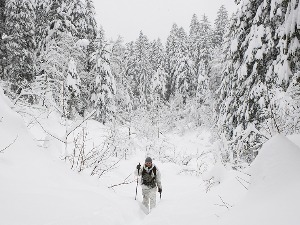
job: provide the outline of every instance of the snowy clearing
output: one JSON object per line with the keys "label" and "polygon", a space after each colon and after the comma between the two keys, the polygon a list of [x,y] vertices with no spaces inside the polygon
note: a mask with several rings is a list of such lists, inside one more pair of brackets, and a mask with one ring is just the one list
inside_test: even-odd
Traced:
{"label": "snowy clearing", "polygon": [[[202,176],[208,178],[214,176],[220,183],[211,186],[207,193],[207,186],[201,176],[197,176],[184,172],[184,167],[171,163],[153,162],[160,168],[162,175],[163,192],[161,201],[157,196],[158,205],[147,217],[140,208],[140,203],[142,198],[140,189],[138,189],[138,200],[134,201],[136,184],[136,179],[133,175],[133,170],[138,162],[144,162],[145,152],[138,151],[126,160],[122,160],[114,170],[108,172],[100,179],[91,176],[86,172],[80,173],[70,170],[69,165],[58,157],[60,151],[53,152],[54,148],[48,148],[38,147],[39,143],[29,131],[22,118],[9,107],[9,100],[0,92],[0,116],[1,120],[0,129],[1,140],[0,150],[13,143],[0,154],[0,203],[1,224],[10,225],[61,225],[104,224],[108,225],[123,224],[190,224],[268,224],[277,225],[284,224],[295,225],[300,223],[297,205],[300,201],[299,191],[300,187],[300,149],[285,137],[280,135],[276,136],[267,143],[249,170],[241,172],[229,170],[217,165],[209,172]],[[89,128],[96,139],[102,127],[90,120]],[[49,119],[48,129],[59,136],[60,126]],[[45,133],[37,129],[32,129],[33,134],[40,134],[41,138]],[[119,185],[128,177],[129,184]],[[299,140],[299,136],[294,135],[291,140]],[[191,143],[188,135],[185,143]],[[256,215],[249,217],[249,213]],[[107,188],[114,185],[118,185],[112,188]]]}

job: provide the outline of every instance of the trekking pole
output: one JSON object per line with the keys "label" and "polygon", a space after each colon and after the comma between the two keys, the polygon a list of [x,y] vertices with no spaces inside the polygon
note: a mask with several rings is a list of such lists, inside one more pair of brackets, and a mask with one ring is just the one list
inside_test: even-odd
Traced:
{"label": "trekking pole", "polygon": [[[138,177],[137,178],[137,182],[136,189],[136,193],[135,200],[137,200],[137,196],[138,182]],[[139,177],[139,170],[141,169],[138,169],[138,175]],[[140,166],[140,163],[139,164]]]}

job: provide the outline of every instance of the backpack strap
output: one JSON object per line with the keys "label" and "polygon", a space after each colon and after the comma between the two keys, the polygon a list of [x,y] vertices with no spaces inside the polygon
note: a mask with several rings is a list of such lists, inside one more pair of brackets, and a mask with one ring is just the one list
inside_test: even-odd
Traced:
{"label": "backpack strap", "polygon": [[[151,169],[149,174],[151,174],[151,172],[153,172],[155,179],[156,177],[156,169],[157,171],[156,167],[155,165],[152,169],[152,171]],[[147,172],[144,167],[142,171],[142,176],[146,174]]]}

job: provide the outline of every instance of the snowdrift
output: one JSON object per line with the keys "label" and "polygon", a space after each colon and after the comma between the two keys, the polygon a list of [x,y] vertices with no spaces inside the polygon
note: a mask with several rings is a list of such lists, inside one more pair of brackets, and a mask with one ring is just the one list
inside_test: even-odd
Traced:
{"label": "snowdrift", "polygon": [[[63,161],[53,157],[49,152],[42,148],[37,147],[37,144],[27,129],[21,116],[11,109],[12,104],[5,96],[2,89],[0,87],[0,151],[5,149],[0,155],[0,225],[39,225],[43,224],[60,225],[73,225],[91,224],[104,224],[108,225],[113,224],[124,224],[124,221],[133,221],[137,216],[139,209],[134,200],[122,199],[123,204],[119,204],[119,197],[105,187],[100,185],[98,179],[78,174],[70,170]],[[127,210],[129,206],[132,210]]]}
{"label": "snowdrift", "polygon": [[268,225],[280,225],[284,224],[293,225],[299,225],[300,223],[299,205],[300,201],[300,148],[297,146],[287,138],[281,135],[277,135],[270,140],[264,145],[255,161],[254,162],[251,169],[251,183],[247,194],[240,204],[233,208],[227,217],[222,220],[221,224],[226,224],[231,225],[236,224],[251,225],[255,224]]}

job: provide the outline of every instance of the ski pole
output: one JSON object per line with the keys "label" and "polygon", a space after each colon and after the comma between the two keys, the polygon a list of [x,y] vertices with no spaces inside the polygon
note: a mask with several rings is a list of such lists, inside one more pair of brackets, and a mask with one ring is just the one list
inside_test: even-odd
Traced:
{"label": "ski pole", "polygon": [[[137,194],[138,184],[138,176],[137,178],[137,183],[136,188],[136,192],[135,201],[137,198]],[[141,169],[138,169],[138,175],[139,177],[139,170]],[[140,166],[140,163],[139,164]]]}

